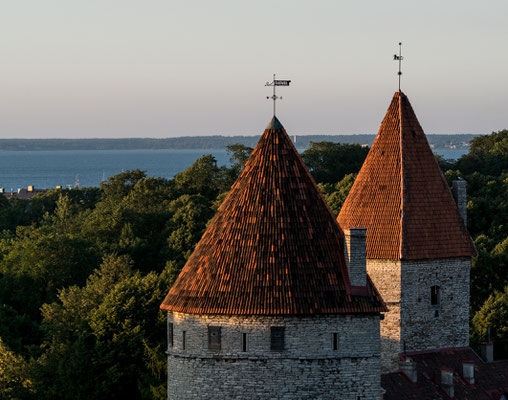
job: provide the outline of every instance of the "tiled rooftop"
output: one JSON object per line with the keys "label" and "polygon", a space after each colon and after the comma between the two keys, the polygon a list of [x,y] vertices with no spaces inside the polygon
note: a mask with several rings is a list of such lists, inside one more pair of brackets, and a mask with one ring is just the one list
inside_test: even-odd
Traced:
{"label": "tiled rooftop", "polygon": [[396,92],[388,109],[372,147],[346,200],[338,217],[338,221],[341,227],[367,227],[367,257],[375,259],[432,259],[464,256],[469,257],[477,254],[474,245],[459,213],[452,195],[436,161],[422,129],[407,97],[401,92]]}
{"label": "tiled rooftop", "polygon": [[[454,373],[453,381],[454,385],[455,399],[466,400],[499,400],[501,395],[508,392],[508,361],[501,361],[486,363],[470,348],[455,348],[407,354],[400,356],[404,361],[407,357],[417,364],[417,383],[411,382],[402,372],[398,372],[382,375],[382,386],[386,391],[384,399],[391,400],[450,399],[440,387],[441,380],[440,369],[445,368],[452,369]],[[462,362],[474,362],[475,384],[468,384],[463,376]]]}
{"label": "tiled rooftop", "polygon": [[370,280],[365,291],[352,290],[349,281],[343,250],[343,234],[283,127],[275,117],[265,131],[242,172],[205,232],[161,306],[165,310],[190,313],[259,315],[295,315],[357,313],[373,313],[385,311],[385,306]]}

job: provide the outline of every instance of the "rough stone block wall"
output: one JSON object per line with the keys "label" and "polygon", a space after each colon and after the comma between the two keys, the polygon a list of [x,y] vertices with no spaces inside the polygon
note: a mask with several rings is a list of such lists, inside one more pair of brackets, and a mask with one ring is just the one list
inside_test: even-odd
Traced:
{"label": "rough stone block wall", "polygon": [[[398,355],[405,347],[407,351],[417,351],[453,347],[469,346],[469,287],[471,262],[469,258],[454,258],[450,259],[407,261],[367,259],[367,271],[389,308],[389,312],[385,313],[380,325],[381,339],[381,363],[383,373],[398,370]],[[431,286],[439,286],[440,298],[439,304],[431,305]]]}
{"label": "rough stone block wall", "polygon": [[[357,400],[358,396],[362,399],[379,399],[381,394],[380,371],[379,316],[340,316],[291,317],[219,316],[168,313],[168,322],[173,323],[173,347],[168,347],[168,399],[317,399],[336,399]],[[273,325],[285,328],[285,346],[283,351],[270,351],[270,329]],[[208,326],[221,326],[221,351],[208,351]],[[243,353],[242,338],[247,333],[247,351]],[[338,349],[333,351],[333,333],[338,337]],[[182,344],[183,331],[185,331],[185,351]]]}
{"label": "rough stone block wall", "polygon": [[[467,258],[454,258],[450,259],[411,261],[402,261],[402,306],[401,310],[402,332],[402,339],[406,341],[407,351],[417,351],[441,348],[469,346],[469,309],[470,287],[470,274],[471,260]],[[434,285],[439,286],[439,305],[431,305],[431,289]]]}
{"label": "rough stone block wall", "polygon": [[389,310],[384,316],[380,323],[381,345],[381,368],[383,373],[386,373],[398,370],[398,356],[401,352],[401,320],[400,316],[401,310],[401,261],[391,260],[367,259],[367,271],[386,304]]}
{"label": "rough stone block wall", "polygon": [[344,251],[350,279],[350,283],[355,286],[366,286],[366,228],[344,228],[345,242]]}

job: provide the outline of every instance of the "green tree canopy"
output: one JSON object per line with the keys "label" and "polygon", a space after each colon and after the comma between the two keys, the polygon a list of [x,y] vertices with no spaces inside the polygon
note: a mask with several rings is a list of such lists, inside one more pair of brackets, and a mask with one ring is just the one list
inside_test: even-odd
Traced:
{"label": "green tree canopy", "polygon": [[369,148],[354,144],[344,144],[329,142],[311,142],[311,146],[302,153],[302,158],[315,180],[319,183],[335,183],[341,180],[346,174],[357,173],[360,169],[368,153]]}

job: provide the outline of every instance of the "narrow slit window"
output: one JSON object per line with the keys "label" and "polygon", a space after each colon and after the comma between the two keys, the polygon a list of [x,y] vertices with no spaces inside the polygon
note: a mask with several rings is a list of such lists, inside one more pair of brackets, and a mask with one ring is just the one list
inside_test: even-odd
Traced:
{"label": "narrow slit window", "polygon": [[247,333],[242,333],[242,352],[247,352]]}
{"label": "narrow slit window", "polygon": [[431,305],[439,305],[440,301],[440,290],[439,286],[436,285],[431,287]]}
{"label": "narrow slit window", "polygon": [[209,326],[208,329],[208,349],[212,351],[220,351],[221,349],[221,327],[215,326]]}
{"label": "narrow slit window", "polygon": [[338,333],[333,333],[332,336],[332,347],[334,351],[337,351],[338,349]]}
{"label": "narrow slit window", "polygon": [[284,332],[285,328],[283,327],[271,327],[271,350],[274,351],[280,351],[284,350]]}
{"label": "narrow slit window", "polygon": [[185,350],[186,350],[186,331],[182,331],[182,349]]}
{"label": "narrow slit window", "polygon": [[174,344],[173,335],[173,323],[169,322],[168,321],[167,337],[168,343],[168,347],[171,348],[172,348]]}

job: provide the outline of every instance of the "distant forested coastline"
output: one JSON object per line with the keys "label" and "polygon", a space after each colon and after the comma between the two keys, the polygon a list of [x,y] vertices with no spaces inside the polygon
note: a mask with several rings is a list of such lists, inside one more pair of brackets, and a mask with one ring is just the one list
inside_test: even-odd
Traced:
{"label": "distant forested coastline", "polygon": [[[245,146],[254,147],[259,139],[259,136],[217,136],[204,136],[165,138],[143,138],[95,139],[0,139],[0,151],[35,151],[58,150],[147,150],[170,149],[174,150],[207,149],[225,149],[228,145],[241,144]],[[296,135],[296,146],[301,149],[309,148],[311,142],[327,141],[348,144],[372,145],[376,135],[372,134],[358,135]],[[433,149],[467,149],[470,141],[477,135],[473,134],[432,134],[427,137]]]}

